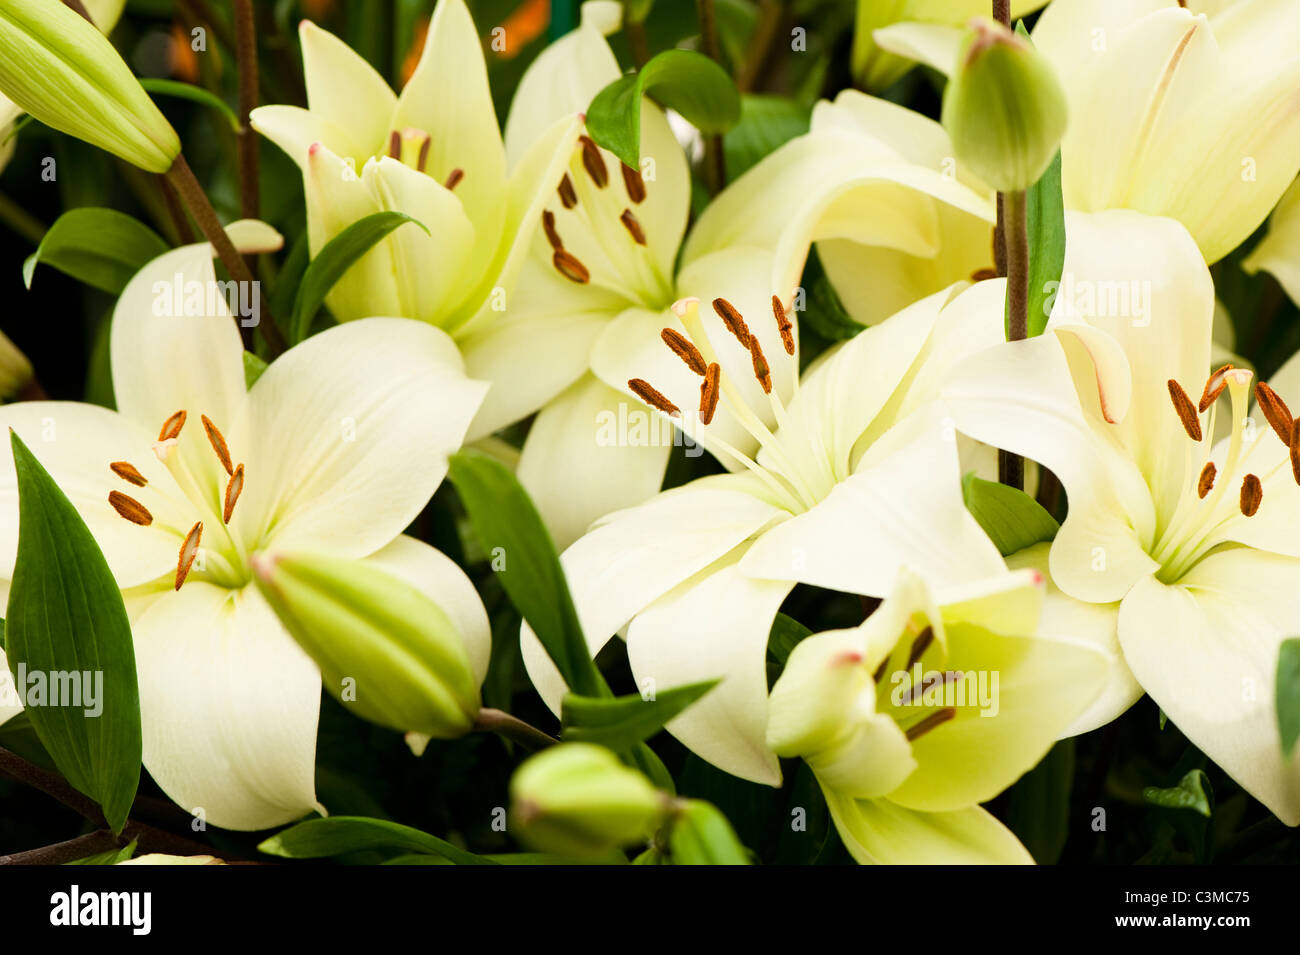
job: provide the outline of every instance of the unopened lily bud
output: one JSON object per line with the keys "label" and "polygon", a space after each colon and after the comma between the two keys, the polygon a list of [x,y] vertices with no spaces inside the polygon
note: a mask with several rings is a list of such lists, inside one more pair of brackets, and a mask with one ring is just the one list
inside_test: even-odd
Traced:
{"label": "unopened lily bud", "polygon": [[611,751],[593,744],[571,743],[549,748],[527,760],[515,774],[510,784],[512,818],[522,840],[540,850],[572,857],[595,857],[650,838],[667,808],[667,799],[640,773],[623,765]]}
{"label": "unopened lily bud", "polygon": [[0,90],[39,121],[99,147],[149,172],[166,172],[181,151],[179,138],[109,41],[95,26],[58,0],[6,0],[0,7]]}
{"label": "unopened lily bud", "polygon": [[995,21],[979,18],[973,20],[944,96],[941,120],[953,143],[957,159],[990,186],[1001,192],[1022,192],[1036,182],[1053,159],[1067,126],[1066,96],[1050,63],[1034,49],[1031,43]]}
{"label": "unopened lily bud", "polygon": [[318,556],[257,556],[252,559],[256,585],[294,638],[320,668],[324,685],[333,695],[364,719],[390,728],[445,739],[468,733],[480,708],[479,690],[461,633],[437,603],[409,583],[365,562]]}
{"label": "unopened lily bud", "polygon": [[32,380],[34,372],[31,364],[26,355],[16,347],[8,337],[0,332],[0,400],[9,400],[19,395]]}

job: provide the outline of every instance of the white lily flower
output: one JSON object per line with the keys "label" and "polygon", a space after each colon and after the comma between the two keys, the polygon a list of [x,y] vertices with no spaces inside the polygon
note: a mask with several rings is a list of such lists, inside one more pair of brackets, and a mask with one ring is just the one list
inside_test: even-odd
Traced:
{"label": "white lily flower", "polygon": [[367,62],[336,37],[304,19],[300,27],[309,109],[281,105],[260,107],[250,115],[253,127],[284,150],[302,168],[307,202],[309,243],[312,256],[348,225],[376,211],[399,211],[418,219],[429,231],[407,224],[394,231],[358,261],[333,288],[326,302],[341,322],[382,313],[428,321],[458,336],[502,306],[496,299],[509,292],[545,196],[560,177],[565,156],[560,147],[577,119],[559,123],[508,167],[491,98],[480,38],[463,0],[443,0],[434,12],[419,63],[399,97]]}
{"label": "white lily flower", "polygon": [[[943,393],[956,427],[976,438],[1030,457],[1055,471],[1069,495],[1069,514],[1050,549],[1050,577],[1065,596],[1093,605],[1093,611],[1073,611],[1075,634],[1120,649],[1128,671],[1117,666],[1108,692],[1074,730],[1102,725],[1146,691],[1188,738],[1287,824],[1300,824],[1300,760],[1282,755],[1273,699],[1280,641],[1300,631],[1300,487],[1300,455],[1293,418],[1276,392],[1262,382],[1254,387],[1259,406],[1249,414],[1252,372],[1228,366],[1210,374],[1213,285],[1196,245],[1182,225],[1128,211],[1093,214],[1069,214],[1066,273],[1047,335],[1000,345],[974,356],[955,370]],[[1228,438],[1215,443],[1215,419],[1229,414]]]}
{"label": "white lily flower", "polygon": [[[1088,212],[1122,208],[1178,219],[1195,238],[1207,263],[1215,262],[1255,232],[1300,170],[1300,5],[1284,0],[1191,1],[1177,0],[1054,0],[1042,14],[1031,35],[1036,46],[1055,67],[1069,100],[1070,123],[1061,146],[1064,200],[1068,209]],[[886,49],[922,60],[947,74],[956,62],[960,30],[932,24],[901,24],[876,31],[874,40]]]}
{"label": "white lily flower", "polygon": [[1028,569],[973,583],[939,604],[919,576],[904,568],[886,600],[859,627],[811,635],[796,645],[772,691],[767,741],[781,757],[803,757],[813,769],[846,847],[860,863],[1025,863],[1033,861],[1014,835],[978,804],[998,795],[1043,758],[1060,732],[1087,707],[1102,687],[1107,656],[1093,646],[1038,632],[1043,575]]}
{"label": "white lily flower", "polygon": [[[650,373],[633,388],[739,472],[703,478],[603,519],[561,555],[575,604],[593,656],[616,632],[625,631],[632,669],[644,691],[722,677],[724,681],[667,727],[700,756],[736,776],[773,785],[781,780],[777,757],[766,744],[767,702],[765,651],[774,614],[797,581],[861,594],[885,595],[903,563],[922,568],[935,590],[1006,569],[997,551],[962,505],[956,438],[923,411],[956,358],[1002,338],[1000,283],[977,284],[949,301],[949,291],[932,296],[848,341],[799,382],[791,330],[768,313],[729,316],[726,331],[706,327],[698,301],[682,301],[656,350],[642,346],[631,355]],[[564,684],[532,633],[524,627],[522,648],[529,673],[546,702],[558,712]],[[779,423],[770,428],[756,412],[761,407]],[[735,311],[719,299],[722,314]]]}
{"label": "white lily flower", "polygon": [[[225,829],[256,830],[288,822],[315,809],[315,748],[321,681],[318,669],[293,640],[253,585],[251,561],[260,551],[289,549],[371,561],[429,594],[460,627],[479,682],[486,670],[490,637],[486,615],[471,583],[449,558],[401,532],[430,500],[487,387],[466,377],[451,339],[433,326],[401,319],[375,318],[334,327],[283,354],[247,390],[240,332],[217,290],[209,244],[173,249],[134,276],[117,304],[110,337],[117,411],[73,402],[25,402],[0,408],[0,423],[16,430],[72,501],[96,538],[124,594],[133,629],[140,691],[144,765],[164,791],[182,807]],[[0,578],[11,579],[18,533],[17,480],[7,455],[0,471]]]}

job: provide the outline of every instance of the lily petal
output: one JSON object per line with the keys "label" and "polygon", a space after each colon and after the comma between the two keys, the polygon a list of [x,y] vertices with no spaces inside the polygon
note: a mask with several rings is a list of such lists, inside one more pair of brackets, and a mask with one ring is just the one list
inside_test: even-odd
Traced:
{"label": "lily petal", "polygon": [[[387,141],[392,116],[397,100],[387,83],[371,65],[340,39],[305,18],[299,28],[304,74],[310,111],[335,128],[347,130],[350,138],[361,151],[340,153],[351,156],[358,164],[381,151]],[[339,152],[338,144],[329,143],[332,150]]]}

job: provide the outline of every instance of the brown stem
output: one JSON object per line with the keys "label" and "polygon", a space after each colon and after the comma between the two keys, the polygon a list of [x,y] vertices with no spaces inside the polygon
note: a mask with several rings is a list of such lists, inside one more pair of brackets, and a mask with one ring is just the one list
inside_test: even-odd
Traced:
{"label": "brown stem", "polygon": [[0,865],[60,865],[93,855],[121,848],[116,837],[106,830],[99,830],[66,841],[26,851],[0,856]]}
{"label": "brown stem", "polygon": [[164,175],[159,175],[157,179],[167,212],[176,234],[177,243],[184,245],[192,243],[194,239],[193,231],[181,205],[175,189]]}
{"label": "brown stem", "polygon": [[628,21],[624,27],[624,33],[627,39],[635,67],[639,70],[647,63],[650,58],[649,50],[644,23],[640,21]]}
{"label": "brown stem", "polygon": [[780,28],[783,15],[782,4],[777,0],[760,0],[757,22],[743,61],[738,68],[736,78],[736,86],[742,94],[753,90],[764,65],[767,61]]}
{"label": "brown stem", "polygon": [[[723,138],[721,133],[705,136],[705,177],[710,190],[715,195],[726,186],[725,155],[723,145]],[[697,13],[700,25],[702,48],[704,53],[721,66],[723,65],[718,37],[713,0],[697,0]]]}
{"label": "brown stem", "polygon": [[255,219],[259,217],[259,176],[257,139],[249,123],[249,115],[258,104],[258,68],[256,34],[251,0],[233,0],[237,41],[238,97],[240,128],[238,134],[238,155],[239,159],[241,214],[244,219]]}
{"label": "brown stem", "polygon": [[492,732],[532,749],[545,748],[556,744],[560,741],[512,715],[500,710],[491,708],[481,708],[474,724],[474,730],[480,732]]}
{"label": "brown stem", "polygon": [[993,247],[995,269],[999,277],[1006,277],[1007,271],[1006,226],[1004,197],[1002,193],[998,193],[996,197],[996,224]]}
{"label": "brown stem", "polygon": [[165,174],[179,194],[204,235],[213,245],[222,263],[235,281],[245,283],[262,297],[257,328],[274,357],[286,350],[286,344],[278,329],[260,292],[260,283],[256,283],[245,262],[233,245],[203,189],[182,154]]}
{"label": "brown stem", "polygon": [[1005,25],[1010,26],[1010,0],[992,0],[992,14],[994,19]]}
{"label": "brown stem", "polygon": [[107,824],[98,805],[91,799],[73,787],[60,775],[44,769],[6,749],[0,747],[0,773],[45,793],[99,826]]}

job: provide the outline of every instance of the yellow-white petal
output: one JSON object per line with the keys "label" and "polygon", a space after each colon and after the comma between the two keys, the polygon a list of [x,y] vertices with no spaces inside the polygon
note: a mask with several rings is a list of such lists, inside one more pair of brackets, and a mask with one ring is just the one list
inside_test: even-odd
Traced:
{"label": "yellow-white petal", "polygon": [[[359,164],[385,148],[391,126],[390,122],[397,100],[387,83],[369,63],[340,39],[305,18],[300,24],[299,32],[308,102],[311,112],[336,127],[347,131],[351,140],[361,151],[347,153]],[[329,143],[331,149],[338,152],[338,146]]]}

